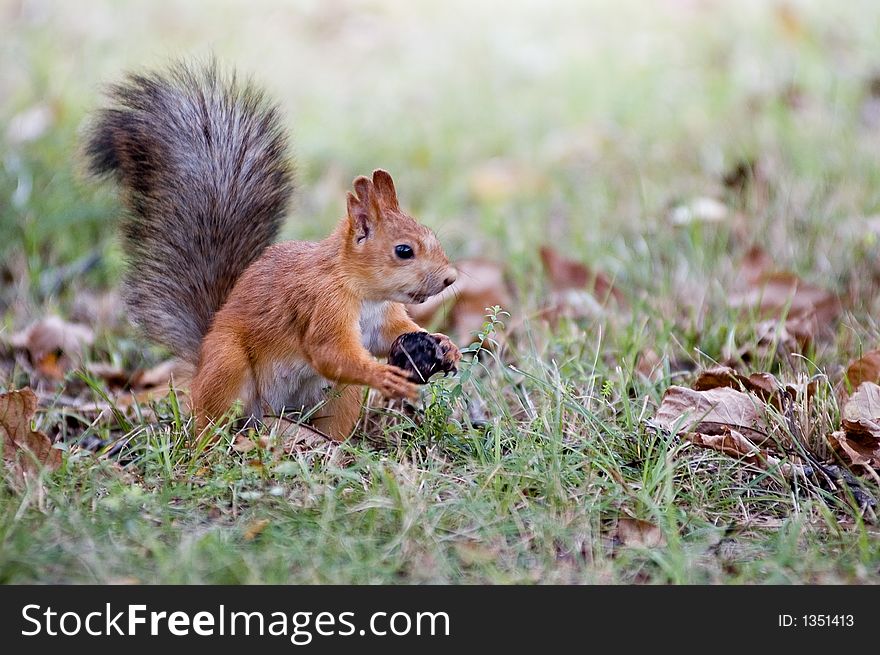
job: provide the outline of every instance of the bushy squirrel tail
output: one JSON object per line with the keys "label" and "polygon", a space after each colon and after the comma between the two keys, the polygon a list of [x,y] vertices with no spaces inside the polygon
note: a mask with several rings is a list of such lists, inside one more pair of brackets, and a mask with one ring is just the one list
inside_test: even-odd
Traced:
{"label": "bushy squirrel tail", "polygon": [[98,112],[86,130],[85,153],[92,174],[111,175],[120,183],[129,210],[122,222],[123,248],[129,263],[123,294],[131,316],[150,338],[169,347],[179,357],[195,362],[201,341],[239,276],[277,237],[293,189],[292,168],[278,110],[252,83],[239,84],[234,74],[223,74],[214,61],[199,68],[179,63],[162,72],[131,74],[108,90],[109,105]]}

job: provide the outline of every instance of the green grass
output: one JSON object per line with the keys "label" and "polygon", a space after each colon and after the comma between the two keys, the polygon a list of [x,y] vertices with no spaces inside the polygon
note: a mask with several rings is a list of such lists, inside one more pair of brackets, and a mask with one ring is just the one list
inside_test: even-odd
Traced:
{"label": "green grass", "polygon": [[[196,448],[173,396],[144,413],[77,420],[54,393],[99,399],[73,372],[60,387],[33,378],[0,349],[0,390],[32,384],[44,394],[36,428],[73,437],[132,437],[124,462],[73,451],[59,470],[25,488],[0,483],[0,582],[175,582],[811,583],[880,581],[879,529],[841,494],[660,435],[648,425],[666,387],[755,339],[755,321],[727,308],[740,257],[755,242],[766,246],[780,266],[841,294],[846,309],[833,342],[820,344],[804,358],[752,363],[753,371],[771,368],[788,381],[823,372],[833,381],[849,360],[880,344],[880,245],[861,219],[880,212],[880,130],[860,121],[867,80],[880,68],[880,11],[875,2],[788,2],[794,21],[771,3],[554,3],[380,3],[291,3],[267,0],[255,3],[48,4],[0,2],[0,126],[40,105],[53,117],[40,137],[21,143],[0,131],[0,338],[51,312],[88,318],[99,334],[88,358],[136,367],[164,356],[140,339],[110,295],[109,312],[94,311],[123,270],[112,233],[119,202],[109,190],[81,178],[76,161],[77,130],[105,84],[126,68],[160,64],[173,55],[216,53],[262,82],[286,110],[296,145],[300,189],[284,235],[289,238],[320,238],[344,209],[344,191],[354,176],[382,166],[393,172],[403,203],[438,232],[454,259],[478,254],[503,262],[517,295],[508,350],[500,365],[484,354],[466,381],[446,380],[431,387],[423,414],[405,415],[370,406],[367,432],[339,447],[327,444],[283,458],[267,450],[238,453],[229,434]],[[542,242],[608,273],[627,296],[630,307],[594,319],[549,326],[533,317],[547,293],[536,249]],[[819,452],[823,435],[838,426],[840,409],[827,381],[809,408],[798,399],[801,428]],[[702,196],[718,196],[743,219],[676,226],[668,218],[670,206]],[[623,546],[613,538],[615,520],[628,514],[660,528],[666,545],[650,549]],[[736,196],[720,184],[723,173],[743,159],[760,160],[768,190]],[[664,376],[649,381],[634,372],[640,353],[650,349],[664,358]],[[465,399],[479,394],[486,403],[491,425],[476,429],[463,419]],[[488,162],[508,172],[507,182],[489,190],[479,180]],[[98,265],[65,278],[60,270],[98,253]],[[793,86],[803,95],[800,108],[782,98]],[[776,416],[779,438],[792,435],[783,417]]]}

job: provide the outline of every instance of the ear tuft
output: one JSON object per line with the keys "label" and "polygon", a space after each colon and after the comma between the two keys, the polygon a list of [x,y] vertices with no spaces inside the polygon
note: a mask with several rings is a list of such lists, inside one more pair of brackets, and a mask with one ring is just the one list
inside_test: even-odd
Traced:
{"label": "ear tuft", "polygon": [[399,210],[398,200],[393,180],[390,174],[386,171],[382,169],[376,169],[373,173],[372,178],[372,182],[374,189],[380,200],[380,203],[385,207],[392,210]]}

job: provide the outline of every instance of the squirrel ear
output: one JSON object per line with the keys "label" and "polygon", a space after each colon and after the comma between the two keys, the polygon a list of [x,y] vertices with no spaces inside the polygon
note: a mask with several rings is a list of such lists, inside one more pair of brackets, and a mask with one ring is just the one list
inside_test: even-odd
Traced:
{"label": "squirrel ear", "polygon": [[349,191],[347,194],[347,210],[350,230],[356,242],[361,243],[369,237],[370,233],[370,224],[369,211],[355,194]]}
{"label": "squirrel ear", "polygon": [[370,200],[372,195],[373,187],[371,180],[364,176],[359,176],[353,180],[353,186],[358,199],[365,207],[369,207]]}
{"label": "squirrel ear", "polygon": [[392,177],[387,171],[381,169],[377,169],[373,172],[372,183],[382,205],[391,210],[399,210],[398,200]]}

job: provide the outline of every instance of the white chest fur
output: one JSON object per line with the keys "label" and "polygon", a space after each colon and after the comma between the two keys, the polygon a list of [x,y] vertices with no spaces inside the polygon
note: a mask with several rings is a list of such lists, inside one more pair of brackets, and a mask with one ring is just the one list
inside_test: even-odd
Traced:
{"label": "white chest fur", "polygon": [[[305,360],[296,360],[274,363],[264,370],[258,371],[258,385],[261,404],[267,405],[277,414],[283,409],[290,411],[308,410],[325,399],[324,389],[333,383],[320,376]],[[380,352],[389,344],[383,344],[382,330],[388,309],[386,301],[374,302],[367,301],[363,303],[358,325],[363,346],[372,352]]]}
{"label": "white chest fur", "polygon": [[362,306],[359,324],[362,339],[362,343],[370,352],[382,351],[382,328],[385,321],[388,309],[388,301],[365,301]]}

